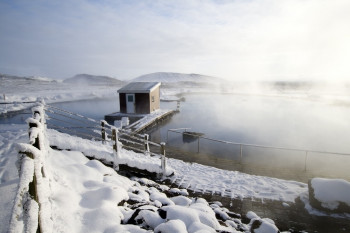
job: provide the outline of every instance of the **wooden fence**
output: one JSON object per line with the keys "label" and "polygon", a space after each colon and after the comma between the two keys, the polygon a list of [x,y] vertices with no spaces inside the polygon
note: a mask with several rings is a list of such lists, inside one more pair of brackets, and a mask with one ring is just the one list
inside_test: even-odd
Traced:
{"label": "wooden fence", "polygon": [[19,227],[23,226],[23,232],[44,232],[51,220],[47,219],[48,203],[47,199],[43,195],[43,190],[48,188],[48,179],[45,174],[45,166],[46,148],[44,136],[45,127],[44,108],[42,104],[32,109],[33,117],[26,120],[29,126],[29,144],[19,144],[20,164],[19,172],[20,174],[19,187],[16,195],[14,207],[10,225],[10,232],[19,232]]}
{"label": "wooden fence", "polygon": [[[114,168],[118,171],[118,159],[120,155],[121,148],[128,149],[144,153],[147,157],[157,155],[161,158],[160,166],[163,176],[166,172],[165,143],[156,143],[149,140],[148,135],[135,134],[115,127],[110,125],[104,121],[99,122],[95,120],[42,103],[32,109],[33,116],[27,120],[29,128],[29,144],[18,143],[20,158],[20,165],[19,174],[20,178],[18,191],[17,192],[11,220],[10,227],[10,232],[13,233],[20,231],[27,232],[44,232],[49,228],[48,224],[52,224],[52,220],[48,219],[50,209],[48,199],[43,196],[44,192],[40,191],[48,188],[48,179],[45,174],[45,160],[49,146],[45,142],[46,126],[50,125],[57,129],[93,139],[100,139],[104,145],[108,142],[113,145],[113,160]],[[60,122],[65,122],[69,125],[61,126],[50,123],[46,124],[46,120],[51,120],[53,119]],[[159,153],[152,152],[150,148],[158,147],[160,151]],[[80,132],[76,130],[84,128],[85,132]],[[62,117],[69,118],[63,121]],[[49,113],[48,118],[44,117]],[[78,121],[81,125],[76,125]],[[100,134],[100,137],[95,136]]]}

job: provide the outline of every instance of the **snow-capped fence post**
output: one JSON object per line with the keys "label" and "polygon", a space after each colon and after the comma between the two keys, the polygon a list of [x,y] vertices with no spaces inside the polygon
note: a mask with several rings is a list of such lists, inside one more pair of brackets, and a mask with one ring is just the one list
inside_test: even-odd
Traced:
{"label": "snow-capped fence post", "polygon": [[102,142],[104,145],[106,142],[106,136],[105,125],[105,121],[101,121],[101,128]]}
{"label": "snow-capped fence post", "polygon": [[[29,128],[28,132],[29,136],[29,142],[32,146],[33,150],[25,146],[19,150],[19,154],[24,154],[25,156],[21,161],[21,167],[27,167],[20,173],[20,183],[24,183],[29,182],[24,186],[19,188],[14,205],[23,209],[18,211],[26,216],[32,220],[21,220],[25,223],[23,226],[26,232],[30,232],[34,231],[39,232],[43,232],[44,227],[44,223],[42,211],[42,204],[39,199],[40,199],[38,190],[42,184],[42,179],[45,178],[45,174],[40,153],[33,149],[33,146],[40,151],[45,151],[45,146],[43,146],[44,141],[42,131],[44,128],[43,124],[45,123],[43,105],[32,108],[33,117],[28,119],[27,121]],[[21,221],[16,217],[19,215],[13,215],[11,221],[11,225],[16,225],[16,221]],[[17,228],[11,228],[11,232]],[[27,193],[23,192],[27,189]],[[29,188],[25,188],[26,185]]]}
{"label": "snow-capped fence post", "polygon": [[165,142],[162,142],[160,143],[161,147],[161,167],[163,175],[167,174],[166,173],[166,164],[165,149]]}
{"label": "snow-capped fence post", "polygon": [[119,170],[118,161],[117,161],[119,157],[118,142],[118,135],[117,128],[113,127],[112,130],[112,134],[113,148],[114,158],[113,167],[115,170]]}
{"label": "snow-capped fence post", "polygon": [[[32,137],[32,133],[33,135],[34,128],[38,128],[38,127],[37,123],[34,122],[30,120],[28,122],[29,128],[29,132],[28,132],[30,140]],[[39,137],[37,134],[35,138],[31,143],[33,146],[40,150],[40,144]],[[32,119],[34,118],[30,118],[28,119]]]}
{"label": "snow-capped fence post", "polygon": [[149,144],[148,139],[149,141],[149,136],[148,134],[144,134],[144,154],[146,155],[150,155],[150,151]]}
{"label": "snow-capped fence post", "polygon": [[[34,133],[35,131],[34,127],[35,128],[37,128],[39,127],[38,123],[28,120],[29,128],[29,133],[30,143],[36,148],[40,150],[41,150],[40,143],[40,138],[38,133]],[[29,193],[34,197],[35,201],[36,201],[39,203],[38,199],[37,188],[37,181],[35,171],[33,174],[33,180],[29,185]],[[35,119],[39,121],[39,125],[41,121],[42,123],[42,117],[40,111],[35,108],[32,109],[33,114],[33,118],[31,119]],[[30,158],[34,160],[35,160],[34,156],[32,153],[28,152],[25,154]],[[34,141],[31,141],[31,138],[34,136],[31,134],[35,134],[35,138]]]}

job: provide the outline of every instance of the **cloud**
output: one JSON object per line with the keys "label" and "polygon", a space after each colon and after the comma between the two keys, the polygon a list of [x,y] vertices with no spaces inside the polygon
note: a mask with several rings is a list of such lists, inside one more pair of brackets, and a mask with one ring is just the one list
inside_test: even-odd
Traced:
{"label": "cloud", "polygon": [[1,1],[0,6],[0,28],[2,32],[0,39],[0,72],[45,75],[58,78],[68,77],[80,72],[115,76],[121,78],[132,78],[149,72],[166,71],[207,74],[235,80],[246,79],[260,80],[273,79],[330,79],[345,80],[350,71],[346,62],[350,57],[350,48],[347,42],[350,38],[349,25],[350,17],[347,13],[350,8],[350,2],[343,0],[289,0],[283,1],[259,0],[215,1],[211,0],[173,1],[86,1],[82,0],[70,1],[38,1]]}

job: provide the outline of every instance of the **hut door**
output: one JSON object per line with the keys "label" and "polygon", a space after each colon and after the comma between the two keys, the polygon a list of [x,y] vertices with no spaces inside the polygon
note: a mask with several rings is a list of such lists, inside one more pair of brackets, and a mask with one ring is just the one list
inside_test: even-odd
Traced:
{"label": "hut door", "polygon": [[126,101],[127,113],[135,113],[135,94],[126,94]]}

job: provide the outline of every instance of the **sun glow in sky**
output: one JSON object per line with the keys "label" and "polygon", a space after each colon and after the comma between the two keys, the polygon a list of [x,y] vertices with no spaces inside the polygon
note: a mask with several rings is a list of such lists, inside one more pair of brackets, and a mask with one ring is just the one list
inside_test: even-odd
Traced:
{"label": "sun glow in sky", "polygon": [[101,0],[48,1],[40,0],[0,0],[0,73],[45,76],[53,78],[67,78],[79,73],[85,73],[111,76],[122,79],[129,79],[145,74],[159,71],[204,74],[234,80],[278,80],[305,81],[311,80],[348,81],[350,72],[350,1],[346,0],[171,0],[149,0],[139,1]]}

